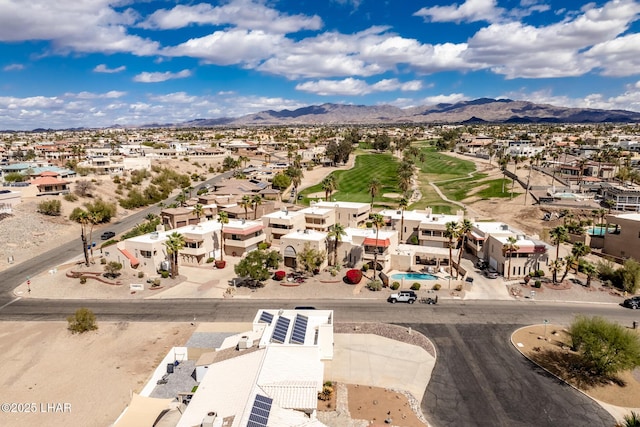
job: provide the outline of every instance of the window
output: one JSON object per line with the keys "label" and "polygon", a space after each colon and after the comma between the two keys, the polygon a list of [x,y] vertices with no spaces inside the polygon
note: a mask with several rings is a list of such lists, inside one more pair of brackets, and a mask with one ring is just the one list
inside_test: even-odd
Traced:
{"label": "window", "polygon": [[146,258],[151,258],[152,254],[151,251],[144,250],[140,250],[140,253],[141,257]]}

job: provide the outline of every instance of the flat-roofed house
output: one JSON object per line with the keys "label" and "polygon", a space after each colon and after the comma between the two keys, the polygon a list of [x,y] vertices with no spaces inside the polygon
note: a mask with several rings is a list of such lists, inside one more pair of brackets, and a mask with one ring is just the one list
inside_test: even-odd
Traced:
{"label": "flat-roofed house", "polygon": [[332,208],[319,207],[315,205],[310,207],[302,209],[299,212],[303,213],[305,217],[305,228],[308,229],[317,231],[328,232],[332,226],[336,223],[336,219],[335,210]]}
{"label": "flat-roofed house", "polygon": [[303,212],[297,211],[290,211],[285,209],[264,215],[262,219],[267,242],[275,243],[279,243],[281,237],[296,230],[300,230],[305,228],[305,216]]}
{"label": "flat-roofed house", "polygon": [[235,256],[241,256],[244,254],[257,249],[259,243],[263,242],[267,239],[264,233],[264,226],[261,221],[229,220],[229,223],[224,225],[223,232],[224,246],[225,254]]}
{"label": "flat-roofed house", "polygon": [[370,204],[365,203],[338,201],[333,202],[329,201],[321,201],[312,204],[312,207],[333,209],[335,212],[335,223],[339,223],[345,227],[351,227],[355,228],[363,226],[369,218],[370,208]]}
{"label": "flat-roofed house", "polygon": [[[328,254],[327,232],[307,229],[293,231],[280,237],[280,248],[285,266],[293,268],[297,268],[297,255],[307,248],[312,249]],[[328,256],[318,268],[323,270],[328,264]]]}
{"label": "flat-roofed house", "polygon": [[628,213],[624,214],[611,214],[606,216],[607,222],[611,226],[616,226],[604,234],[604,253],[621,258],[632,258],[636,260],[640,260],[640,213]]}

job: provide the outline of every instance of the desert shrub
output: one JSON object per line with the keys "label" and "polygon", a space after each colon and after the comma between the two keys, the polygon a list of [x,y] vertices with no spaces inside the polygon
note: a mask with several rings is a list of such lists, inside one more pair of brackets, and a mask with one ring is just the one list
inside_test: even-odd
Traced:
{"label": "desert shrub", "polygon": [[137,276],[139,278],[143,278],[144,276],[144,272],[140,271]]}
{"label": "desert shrub", "polygon": [[161,280],[157,278],[155,278],[152,283],[152,286],[156,287],[160,285],[161,284]]}
{"label": "desert shrub", "polygon": [[281,270],[279,270],[274,273],[274,280],[281,281],[285,278],[286,274],[286,272]]}
{"label": "desert shrub", "polygon": [[75,194],[71,193],[70,193],[63,195],[64,200],[70,202],[74,202],[78,200],[78,198]]}
{"label": "desert shrub", "polygon": [[105,265],[107,262],[106,258],[101,258],[100,260],[100,264],[103,265]]}
{"label": "desert shrub", "polygon": [[78,196],[85,197],[91,196],[91,194],[95,187],[93,183],[91,181],[83,180],[78,180],[75,184],[75,192]]}
{"label": "desert shrub", "polygon": [[361,281],[362,277],[362,271],[357,269],[351,269],[347,271],[346,275],[345,275],[348,282],[352,284],[357,284]]}
{"label": "desert shrub", "polygon": [[119,176],[114,176],[112,180],[112,182],[116,184],[120,184],[121,182],[121,180]]}
{"label": "desert shrub", "polygon": [[330,268],[329,271],[332,277],[338,276],[337,275],[340,270],[339,266],[334,266]]}
{"label": "desert shrub", "polygon": [[367,285],[367,288],[372,291],[380,291],[382,288],[382,282],[379,280],[371,280],[373,281],[369,281]]}
{"label": "desert shrub", "polygon": [[410,289],[415,291],[419,290],[421,286],[420,283],[416,282],[415,282],[411,285]]}
{"label": "desert shrub", "polygon": [[534,287],[537,288],[541,288],[541,282],[540,280],[536,280],[534,283]]}
{"label": "desert shrub", "polygon": [[81,278],[80,276],[80,280],[79,278],[81,284],[86,284],[87,280],[87,278],[83,276]]}
{"label": "desert shrub", "polygon": [[120,275],[119,271],[123,268],[122,264],[116,261],[112,261],[107,263],[104,267],[105,272],[105,276],[108,277],[114,278]]}
{"label": "desert shrub", "polygon": [[540,269],[535,272],[536,277],[544,277],[545,274],[543,270]]}
{"label": "desert shrub", "polygon": [[269,248],[271,246],[266,242],[262,242],[258,244],[258,249],[263,250],[265,250]]}
{"label": "desert shrub", "polygon": [[362,267],[362,271],[365,272],[367,272],[369,270],[369,266],[368,264],[364,264]]}
{"label": "desert shrub", "polygon": [[215,259],[213,257],[209,257],[208,259],[207,257],[206,263],[213,263]]}
{"label": "desert shrub", "polygon": [[396,281],[394,281],[390,287],[393,290],[398,290],[400,286],[400,283]]}
{"label": "desert shrub", "polygon": [[96,324],[96,319],[94,313],[90,310],[86,308],[81,308],[76,311],[74,315],[67,318],[68,324],[68,328],[73,334],[78,333],[82,333],[98,329],[98,327]]}
{"label": "desert shrub", "polygon": [[168,271],[164,270],[162,272],[161,270],[161,274],[160,272],[162,278],[168,278],[170,274]]}
{"label": "desert shrub", "polygon": [[331,399],[332,395],[334,391],[332,386],[328,385],[323,385],[322,391],[318,393],[318,399],[324,401],[332,400]]}
{"label": "desert shrub", "polygon": [[417,236],[416,235],[412,235],[409,239],[409,244],[416,245],[420,244],[419,243],[419,240]]}
{"label": "desert shrub", "polygon": [[461,284],[459,285],[457,285],[455,289],[455,290],[459,292],[462,291],[463,287]]}
{"label": "desert shrub", "polygon": [[61,202],[58,200],[46,200],[38,203],[38,212],[50,216],[59,216],[61,212]]}
{"label": "desert shrub", "polygon": [[432,289],[436,291],[440,290],[441,289],[441,285],[436,283],[436,284],[433,285]]}

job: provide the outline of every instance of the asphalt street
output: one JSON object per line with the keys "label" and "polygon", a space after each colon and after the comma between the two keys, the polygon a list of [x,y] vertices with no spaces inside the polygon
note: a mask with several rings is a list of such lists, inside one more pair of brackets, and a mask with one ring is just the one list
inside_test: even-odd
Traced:
{"label": "asphalt street", "polygon": [[616,424],[614,418],[594,401],[553,377],[520,355],[509,342],[511,333],[522,325],[418,324],[406,324],[432,339],[435,345],[438,357],[433,373],[422,402],[422,410],[432,425],[440,427],[457,426],[517,427],[534,426],[602,426],[610,427]]}

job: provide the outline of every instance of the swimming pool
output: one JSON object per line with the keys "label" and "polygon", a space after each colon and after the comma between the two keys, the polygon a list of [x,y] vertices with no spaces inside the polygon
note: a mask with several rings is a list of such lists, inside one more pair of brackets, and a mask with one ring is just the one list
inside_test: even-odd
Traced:
{"label": "swimming pool", "polygon": [[601,226],[597,226],[595,227],[591,227],[587,229],[587,233],[591,236],[603,236],[605,235],[607,230],[606,227]]}
{"label": "swimming pool", "polygon": [[391,279],[396,280],[403,280],[401,279],[410,280],[436,280],[439,278],[433,275],[425,273],[396,273],[391,276]]}

